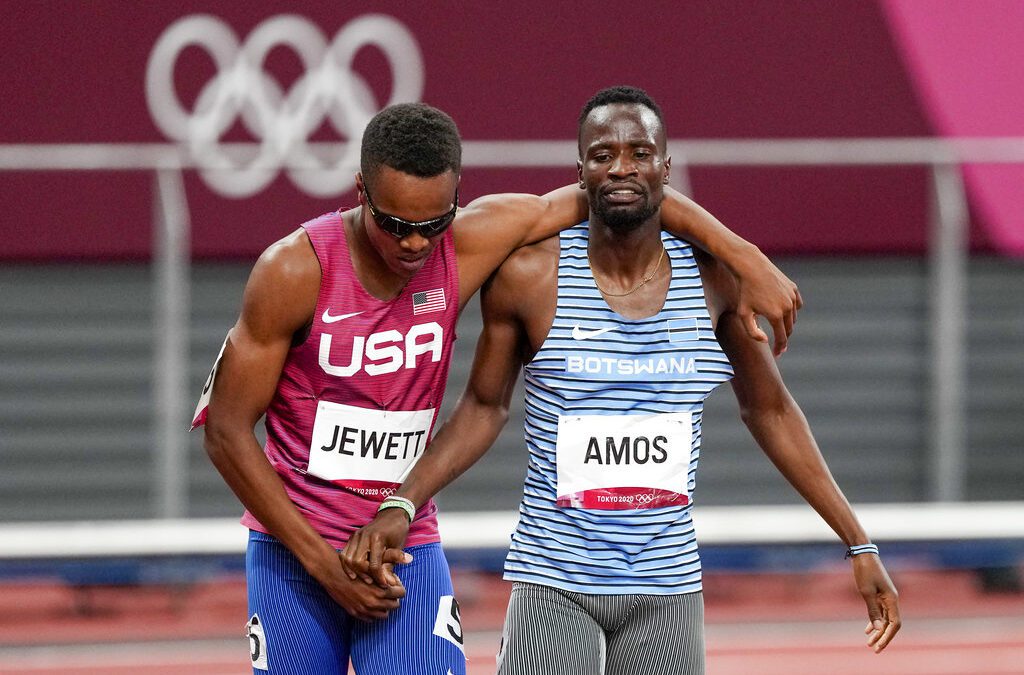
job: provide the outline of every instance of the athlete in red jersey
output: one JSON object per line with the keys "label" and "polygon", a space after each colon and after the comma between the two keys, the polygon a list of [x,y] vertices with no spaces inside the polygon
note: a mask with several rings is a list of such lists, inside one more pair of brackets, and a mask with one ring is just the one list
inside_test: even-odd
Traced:
{"label": "athlete in red jersey", "polygon": [[[256,263],[246,287],[241,315],[230,332],[209,386],[205,444],[212,461],[247,509],[243,522],[253,530],[247,562],[251,612],[250,635],[254,668],[279,673],[346,673],[349,660],[363,673],[464,672],[458,611],[438,543],[432,502],[415,513],[416,555],[395,551],[388,562],[409,562],[386,589],[347,574],[337,553],[354,527],[364,524],[423,451],[443,395],[457,313],[511,251],[583,220],[588,212],[586,193],[572,185],[542,196],[500,195],[478,199],[456,213],[461,151],[456,125],[443,113],[423,104],[403,104],[383,110],[364,132],[360,172],[356,178],[360,207],[314,220],[268,248]],[[756,326],[755,311],[772,322],[777,353],[783,349],[801,300],[795,286],[758,252],[685,197],[670,191],[661,209],[666,228],[708,250],[738,276],[747,331],[754,337],[767,339]],[[266,452],[259,446],[252,428],[266,412],[268,436]],[[411,593],[417,608],[398,603],[414,582],[425,590]],[[365,625],[352,619],[386,619]],[[614,199],[627,200],[637,195],[617,194]]]}
{"label": "athlete in red jersey", "polygon": [[[425,448],[444,393],[453,341],[459,306],[455,246],[449,229],[420,268],[393,300],[382,300],[369,294],[358,280],[347,244],[342,214],[331,213],[302,225],[321,267],[320,291],[307,339],[291,349],[266,415],[267,457],[276,468],[290,498],[318,532],[335,548],[343,547],[350,534],[373,517],[382,499],[394,491]],[[415,519],[408,539],[411,546],[438,541],[432,503]],[[242,522],[252,529],[267,531],[249,511]]]}

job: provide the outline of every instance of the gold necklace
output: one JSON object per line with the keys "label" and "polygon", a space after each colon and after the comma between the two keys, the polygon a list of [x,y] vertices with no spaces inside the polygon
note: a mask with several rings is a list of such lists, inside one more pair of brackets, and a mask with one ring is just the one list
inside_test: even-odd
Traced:
{"label": "gold necklace", "polygon": [[593,268],[588,259],[593,279],[596,287],[603,295],[611,297],[623,297],[628,296],[634,293],[651,281],[660,267],[661,262],[664,257],[665,249],[663,245],[660,254],[655,264],[647,274],[632,288],[626,292],[618,293],[614,293],[604,290],[598,283]]}

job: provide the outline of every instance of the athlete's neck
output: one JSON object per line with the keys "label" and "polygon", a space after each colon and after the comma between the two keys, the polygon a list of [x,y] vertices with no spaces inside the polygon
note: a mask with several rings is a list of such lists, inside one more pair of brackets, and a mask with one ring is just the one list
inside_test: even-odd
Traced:
{"label": "athlete's neck", "polygon": [[624,288],[631,287],[648,273],[652,265],[662,251],[660,214],[660,210],[649,218],[633,227],[621,228],[611,228],[593,214],[589,223],[588,252],[591,268],[599,273],[603,280],[609,280]]}

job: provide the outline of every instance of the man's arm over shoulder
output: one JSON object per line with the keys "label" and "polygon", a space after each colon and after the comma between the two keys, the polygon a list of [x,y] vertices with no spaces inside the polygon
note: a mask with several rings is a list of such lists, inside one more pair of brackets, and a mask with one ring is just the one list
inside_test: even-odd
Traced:
{"label": "man's arm over shoulder", "polygon": [[540,196],[514,193],[490,195],[478,198],[460,210],[454,225],[455,240],[459,266],[461,306],[465,304],[509,254],[519,247],[541,241],[585,220],[588,215],[588,206],[585,192],[575,185],[563,187]]}
{"label": "man's arm over shoulder", "polygon": [[799,310],[803,303],[797,286],[784,274],[754,245],[738,236],[697,203],[672,188],[665,187],[661,213],[663,228],[672,234],[688,241],[715,257],[735,276],[739,284],[736,311],[749,337],[761,342],[767,342],[767,337],[757,324],[756,315],[764,316],[772,327],[774,342],[774,353],[778,355],[785,351]]}

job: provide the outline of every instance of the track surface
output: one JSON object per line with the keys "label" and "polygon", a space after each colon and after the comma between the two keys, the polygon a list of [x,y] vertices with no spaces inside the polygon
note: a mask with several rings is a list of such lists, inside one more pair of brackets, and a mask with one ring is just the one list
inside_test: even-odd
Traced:
{"label": "track surface", "polygon": [[[821,574],[805,577],[770,575],[719,575],[706,578],[708,675],[862,675],[1024,675],[1024,593],[981,593],[969,573],[905,572],[897,576],[904,616],[904,629],[884,654],[875,656],[864,644],[865,611],[846,574]],[[243,580],[233,577],[187,587],[161,587],[70,589],[54,583],[8,584],[0,586],[0,673],[7,675],[108,675],[188,673],[198,675],[243,675],[247,673],[247,641],[244,637],[245,597]],[[470,675],[491,675],[509,586],[492,576],[462,572],[456,578],[467,636]]]}

